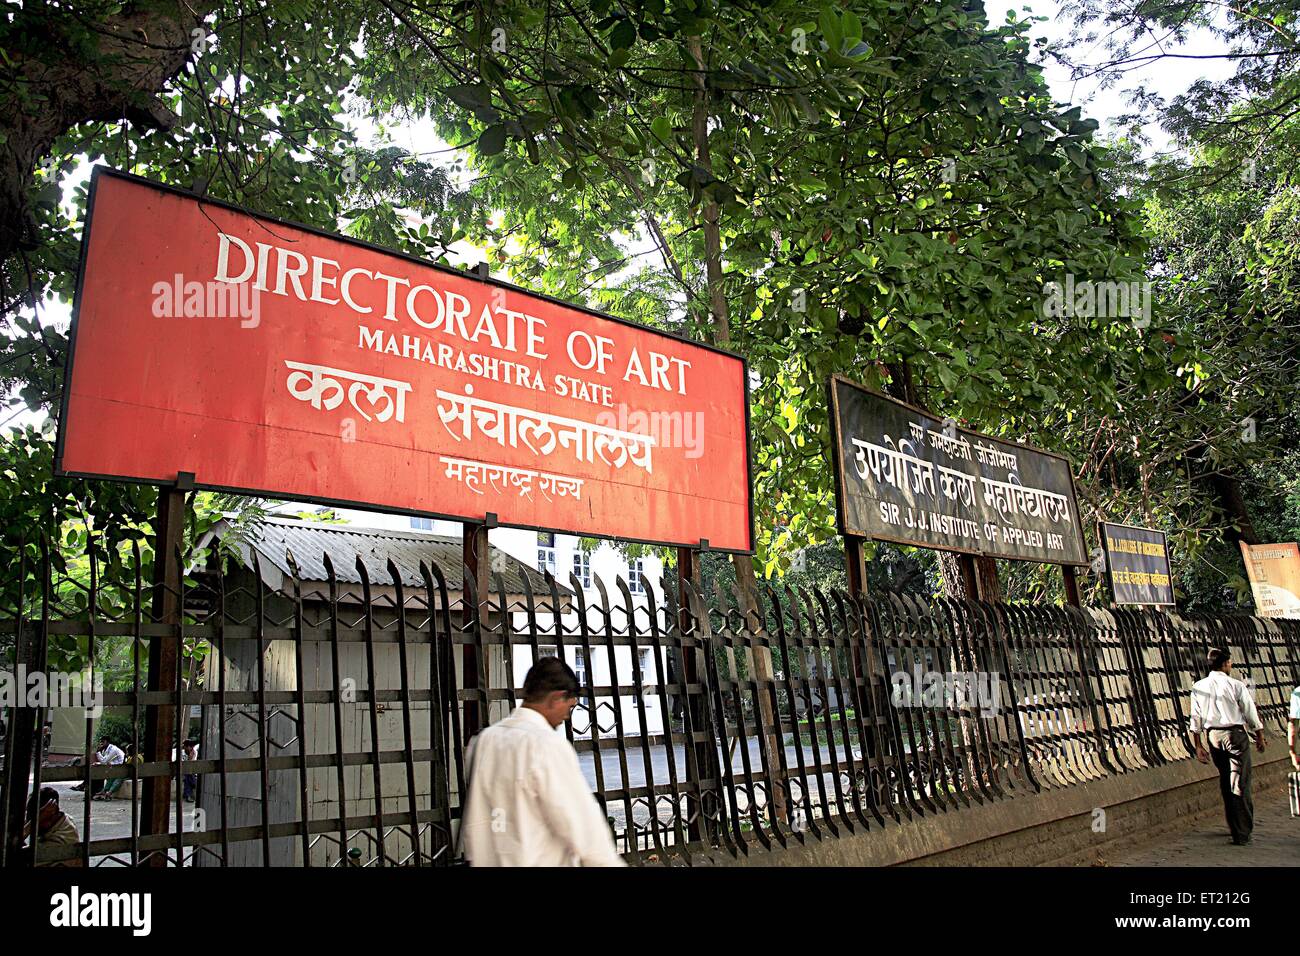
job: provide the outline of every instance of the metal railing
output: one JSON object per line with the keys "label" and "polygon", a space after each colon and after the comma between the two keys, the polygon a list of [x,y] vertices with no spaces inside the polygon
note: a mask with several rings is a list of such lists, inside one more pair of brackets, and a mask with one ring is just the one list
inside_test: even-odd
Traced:
{"label": "metal railing", "polygon": [[[211,561],[186,576],[173,604],[185,609],[180,623],[160,623],[151,613],[159,588],[146,586],[138,552],[119,554],[112,586],[101,584],[102,555],[56,568],[47,549],[16,551],[0,608],[0,664],[35,674],[68,665],[110,678],[98,700],[134,758],[116,766],[48,761],[42,734],[49,706],[18,706],[7,711],[2,807],[6,864],[25,865],[23,825],[31,821],[28,795],[52,784],[71,808],[70,784],[117,790],[121,803],[84,801],[68,814],[80,834],[76,844],[38,848],[42,861],[105,865],[447,865],[453,863],[468,738],[518,704],[523,675],[534,660],[552,653],[575,663],[582,677],[581,702],[565,729],[628,860],[680,865],[702,851],[739,854],[846,835],[1189,758],[1187,698],[1211,644],[1231,648],[1239,676],[1251,680],[1261,717],[1274,731],[1284,727],[1289,690],[1300,682],[1300,621],[977,603],[882,594],[865,601],[834,591],[763,589],[756,606],[719,592],[708,601],[690,585],[634,595],[622,578],[589,603],[576,579],[571,597],[547,575],[548,591],[508,594],[499,575],[481,595],[466,572],[463,594],[450,588],[442,568],[421,564],[418,580],[359,558],[344,576],[325,555],[326,580],[267,588],[255,551],[248,568]],[[179,662],[170,675],[150,671],[153,656]],[[80,750],[93,751],[92,723],[86,719]],[[189,737],[199,742],[191,759],[178,744]]]}

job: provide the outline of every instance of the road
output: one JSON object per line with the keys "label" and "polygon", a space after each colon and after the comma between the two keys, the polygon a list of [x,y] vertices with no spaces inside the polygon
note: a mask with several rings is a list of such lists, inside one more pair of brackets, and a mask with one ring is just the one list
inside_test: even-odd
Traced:
{"label": "road", "polygon": [[[624,780],[615,741],[602,742],[600,765],[605,789],[624,789]],[[651,771],[654,784],[668,794],[671,778],[669,772],[668,749],[664,744],[649,745]],[[627,757],[627,788],[637,788],[647,786],[644,754],[640,745],[629,745]],[[820,788],[824,790],[826,800],[834,806],[835,794],[833,775],[830,771],[830,748],[823,743],[821,750],[823,773],[820,779]],[[803,749],[813,805],[820,804],[821,797],[812,746],[806,743]],[[625,828],[626,804],[620,799],[613,799],[606,805],[607,814],[613,820],[616,833]],[[593,790],[597,789],[596,761],[594,753],[586,751],[579,753],[580,764]],[[749,739],[748,744],[751,770],[757,782],[762,780],[762,763],[758,739]],[[686,759],[684,746],[679,744],[673,747],[677,781],[683,779]],[[633,819],[643,826],[651,817],[644,797],[641,802],[633,804]],[[738,746],[731,756],[731,768],[736,777],[743,780],[743,756]],[[670,800],[663,799],[659,802],[658,815],[660,820],[667,822],[674,818]],[[794,769],[799,766],[798,753],[794,744],[785,747],[787,765]],[[796,802],[803,797],[799,779],[791,779],[791,791]],[[749,809],[744,791],[737,791],[738,808],[743,811]],[[844,745],[836,745],[835,753],[843,770],[845,753]],[[726,768],[725,759],[719,749],[719,762]]]}

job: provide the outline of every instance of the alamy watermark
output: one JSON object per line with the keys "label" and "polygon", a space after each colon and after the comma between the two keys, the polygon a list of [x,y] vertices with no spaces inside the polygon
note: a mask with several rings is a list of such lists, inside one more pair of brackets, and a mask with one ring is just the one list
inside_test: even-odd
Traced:
{"label": "alamy watermark", "polygon": [[633,409],[623,402],[614,407],[603,409],[597,414],[595,424],[602,427],[649,436],[657,448],[680,448],[685,450],[684,458],[697,459],[704,455],[704,413],[700,411],[691,412],[678,410],[670,411]]}
{"label": "alamy watermark", "polygon": [[76,884],[67,892],[57,892],[50,897],[50,926],[57,928],[129,928],[135,937],[149,936],[151,932],[152,895],[147,892],[122,892],[82,891]]}
{"label": "alamy watermark", "polygon": [[1066,274],[1064,282],[1048,281],[1043,287],[1043,313],[1045,317],[1114,318],[1128,318],[1136,328],[1146,328],[1151,322],[1151,282],[1134,280],[1129,282],[1079,280],[1072,274]]}
{"label": "alamy watermark", "polygon": [[18,664],[16,671],[0,671],[0,709],[19,707],[34,708],[82,708],[89,718],[98,718],[103,712],[103,678],[101,673],[77,672],[28,670],[25,664]]}
{"label": "alamy watermark", "polygon": [[895,708],[918,707],[962,709],[978,709],[982,717],[997,716],[1000,708],[1000,676],[993,672],[952,672],[924,671],[918,663],[910,672],[902,670],[893,672],[890,677],[891,691],[891,702]]}
{"label": "alamy watermark", "polygon": [[181,273],[175,273],[171,283],[163,281],[156,282],[151,289],[154,296],[152,314],[157,318],[193,318],[238,319],[241,328],[256,328],[260,323],[260,291],[255,285],[244,282],[230,283],[213,280],[201,282],[196,280],[185,281]]}

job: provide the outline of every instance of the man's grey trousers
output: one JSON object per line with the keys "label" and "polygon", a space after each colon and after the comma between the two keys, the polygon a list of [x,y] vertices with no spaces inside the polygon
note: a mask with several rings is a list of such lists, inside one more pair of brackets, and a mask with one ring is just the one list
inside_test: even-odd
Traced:
{"label": "man's grey trousers", "polygon": [[1234,842],[1243,843],[1250,839],[1253,828],[1253,803],[1250,790],[1252,764],[1251,753],[1251,739],[1243,727],[1228,730],[1214,729],[1208,731],[1211,756],[1219,774],[1226,819]]}

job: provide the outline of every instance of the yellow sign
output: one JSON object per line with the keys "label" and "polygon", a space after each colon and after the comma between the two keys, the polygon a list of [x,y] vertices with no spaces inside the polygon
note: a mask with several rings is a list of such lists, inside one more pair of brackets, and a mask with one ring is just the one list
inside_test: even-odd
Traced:
{"label": "yellow sign", "polygon": [[1292,542],[1286,543],[1254,545],[1240,544],[1257,611],[1261,617],[1300,618],[1300,546]]}

